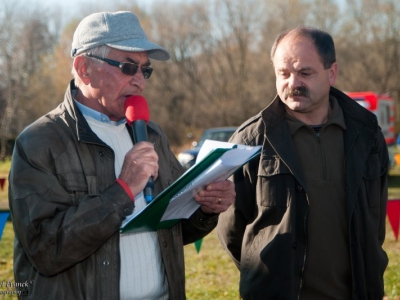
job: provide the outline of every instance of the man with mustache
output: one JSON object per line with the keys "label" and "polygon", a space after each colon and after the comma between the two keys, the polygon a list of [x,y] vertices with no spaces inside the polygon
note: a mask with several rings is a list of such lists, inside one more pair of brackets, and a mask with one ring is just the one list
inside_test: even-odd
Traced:
{"label": "man with mustache", "polygon": [[382,299],[384,294],[383,275],[389,259],[382,247],[385,236],[385,221],[387,197],[388,152],[385,141],[374,114],[365,109],[333,86],[338,73],[333,38],[327,33],[313,28],[299,27],[280,34],[272,47],[271,58],[276,76],[277,96],[269,106],[239,127],[230,142],[251,145],[262,145],[262,153],[259,160],[252,160],[234,175],[236,198],[232,206],[220,215],[217,230],[218,237],[240,271],[240,295],[244,299]]}

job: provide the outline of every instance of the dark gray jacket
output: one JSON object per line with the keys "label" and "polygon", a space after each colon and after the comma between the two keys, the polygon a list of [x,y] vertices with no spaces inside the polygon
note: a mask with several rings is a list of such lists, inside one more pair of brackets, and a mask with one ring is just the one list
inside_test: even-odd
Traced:
{"label": "dark gray jacket", "polygon": [[[120,256],[119,251],[119,228],[123,219],[133,211],[134,204],[121,186],[115,182],[114,161],[114,154],[111,148],[106,145],[92,132],[86,121],[75,106],[71,94],[74,85],[73,80],[66,92],[64,102],[57,108],[28,127],[20,134],[15,145],[9,179],[9,201],[15,233],[14,264],[15,281],[19,283],[28,283],[26,287],[18,288],[25,294],[29,295],[29,299],[119,299]],[[208,216],[199,210],[188,220],[184,220],[171,229],[158,231],[159,243],[169,285],[170,299],[185,299],[184,244],[193,242],[209,233],[216,225],[218,215]],[[148,128],[149,141],[155,142],[155,148],[159,156],[159,175],[155,183],[155,196],[178,178],[183,173],[183,169],[171,151],[166,137],[158,125],[150,121]]]}
{"label": "dark gray jacket", "polygon": [[[251,161],[235,174],[234,178],[237,195],[233,205],[224,213],[220,215],[217,231],[219,239],[241,272],[240,293],[243,299],[298,299],[302,282],[302,277],[306,259],[307,237],[308,203],[303,175],[286,120],[283,103],[277,97],[265,110],[242,125],[232,137],[230,142],[252,145],[262,145],[262,153],[260,159]],[[335,97],[342,108],[347,128],[344,133],[345,154],[346,210],[348,224],[352,279],[352,298],[361,300],[370,299],[382,299],[384,293],[383,274],[388,263],[388,258],[382,247],[385,236],[385,225],[387,198],[388,153],[384,138],[377,123],[376,116],[336,89],[331,87],[331,95]]]}

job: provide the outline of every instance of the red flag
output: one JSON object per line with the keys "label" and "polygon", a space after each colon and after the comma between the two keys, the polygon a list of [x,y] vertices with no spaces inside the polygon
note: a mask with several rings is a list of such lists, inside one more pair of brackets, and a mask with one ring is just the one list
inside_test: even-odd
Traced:
{"label": "red flag", "polygon": [[392,200],[388,200],[387,209],[387,215],[391,226],[395,236],[396,242],[398,239],[400,223],[400,199],[394,199]]}
{"label": "red flag", "polygon": [[4,188],[5,180],[7,179],[3,178],[0,178],[0,190],[3,190]]}

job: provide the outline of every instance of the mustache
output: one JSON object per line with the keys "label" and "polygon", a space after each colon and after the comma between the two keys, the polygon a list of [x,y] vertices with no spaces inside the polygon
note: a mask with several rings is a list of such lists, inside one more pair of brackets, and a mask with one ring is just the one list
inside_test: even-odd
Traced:
{"label": "mustache", "polygon": [[306,87],[302,86],[300,86],[293,89],[290,88],[286,88],[284,91],[284,95],[285,101],[288,97],[299,96],[309,97],[309,91]]}

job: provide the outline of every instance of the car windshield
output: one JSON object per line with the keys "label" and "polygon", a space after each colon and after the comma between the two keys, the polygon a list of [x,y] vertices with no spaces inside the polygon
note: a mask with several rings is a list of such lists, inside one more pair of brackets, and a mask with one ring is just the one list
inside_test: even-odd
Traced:
{"label": "car windshield", "polygon": [[228,141],[230,137],[231,137],[235,130],[236,129],[231,129],[231,130],[211,131],[206,131],[200,139],[198,144],[197,147],[201,147],[204,142],[206,139],[220,141],[224,141],[224,142]]}

